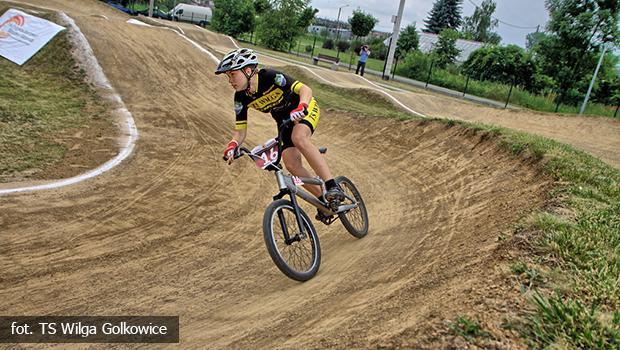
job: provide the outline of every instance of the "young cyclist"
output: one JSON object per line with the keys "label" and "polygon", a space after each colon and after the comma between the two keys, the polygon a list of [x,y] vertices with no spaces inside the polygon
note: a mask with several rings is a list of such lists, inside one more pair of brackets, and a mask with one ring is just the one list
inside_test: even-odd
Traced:
{"label": "young cyclist", "polygon": [[[236,117],[235,129],[233,135],[224,152],[224,157],[229,164],[233,161],[235,152],[245,139],[247,130],[247,112],[249,107],[265,113],[270,113],[276,122],[278,127],[288,118],[295,122],[289,124],[282,132],[282,159],[287,169],[294,175],[300,177],[312,177],[309,171],[302,166],[302,154],[313,170],[325,181],[326,189],[325,198],[331,207],[336,207],[344,198],[344,194],[335,181],[324,158],[313,144],[310,139],[318,124],[320,113],[319,107],[309,87],[285,74],[271,69],[257,69],[258,61],[256,53],[252,49],[240,48],[227,53],[217,67],[215,74],[225,73],[231,86],[235,89],[234,106]],[[314,185],[303,185],[306,189],[316,196],[320,198],[322,194],[321,187]]]}

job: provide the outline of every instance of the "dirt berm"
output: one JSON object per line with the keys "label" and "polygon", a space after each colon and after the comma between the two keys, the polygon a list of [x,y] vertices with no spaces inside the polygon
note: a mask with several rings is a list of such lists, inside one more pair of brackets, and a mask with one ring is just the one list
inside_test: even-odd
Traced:
{"label": "dirt berm", "polygon": [[[133,156],[110,172],[80,184],[56,190],[0,197],[0,315],[180,315],[182,348],[318,348],[432,347],[451,342],[432,331],[457,315],[482,314],[489,327],[499,327],[502,313],[512,310],[499,266],[498,236],[510,232],[518,218],[543,204],[549,183],[526,158],[518,158],[502,150],[489,135],[439,123],[416,121],[401,122],[378,117],[361,117],[324,109],[314,142],[329,147],[327,158],[334,172],[352,178],[364,194],[370,217],[370,234],[362,240],[353,239],[339,224],[327,227],[317,223],[323,251],[322,269],[314,279],[302,284],[291,281],[279,272],[265,251],[261,229],[262,213],[277,188],[271,174],[261,172],[245,158],[227,167],[221,160],[222,146],[228,141],[233,123],[232,92],[225,79],[211,74],[215,65],[211,59],[172,31],[124,23],[128,18],[98,1],[33,1],[29,3],[67,11],[87,37],[103,69],[133,115],[141,135]],[[251,113],[248,144],[253,145],[274,135],[271,117]],[[209,40],[200,43],[211,50]]]}

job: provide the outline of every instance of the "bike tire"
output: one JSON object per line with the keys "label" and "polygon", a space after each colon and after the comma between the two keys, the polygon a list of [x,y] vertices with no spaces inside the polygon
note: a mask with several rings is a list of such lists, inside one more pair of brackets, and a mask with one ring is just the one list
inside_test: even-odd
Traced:
{"label": "bike tire", "polygon": [[268,252],[276,266],[288,277],[294,280],[303,282],[308,280],[315,276],[319,269],[321,257],[320,246],[318,236],[314,227],[311,221],[305,212],[299,208],[307,237],[306,238],[288,245],[284,241],[284,237],[283,230],[280,223],[279,212],[282,213],[290,234],[298,232],[298,227],[292,202],[285,199],[280,199],[271,203],[265,211],[263,222],[263,228],[264,238]]}
{"label": "bike tire", "polygon": [[[340,213],[338,215],[343,225],[351,235],[357,238],[362,238],[367,235],[369,227],[369,223],[367,210],[361,194],[351,180],[343,176],[338,176],[335,180],[346,194],[348,196],[355,198],[358,203],[358,207],[350,210],[346,212]],[[347,199],[346,201],[341,204],[349,204]]]}

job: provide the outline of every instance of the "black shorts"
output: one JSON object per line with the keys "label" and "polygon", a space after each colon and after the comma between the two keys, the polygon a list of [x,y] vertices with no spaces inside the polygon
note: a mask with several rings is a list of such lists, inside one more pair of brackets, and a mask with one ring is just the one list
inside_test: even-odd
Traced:
{"label": "black shorts", "polygon": [[[313,134],[318,123],[320,115],[320,110],[314,98],[313,97],[308,107],[308,115],[298,123],[307,125],[310,129],[312,134]],[[282,138],[282,150],[291,147],[295,147],[292,141],[292,134],[293,128],[296,124],[289,124],[282,132],[281,136]],[[278,123],[278,127],[281,125]]]}

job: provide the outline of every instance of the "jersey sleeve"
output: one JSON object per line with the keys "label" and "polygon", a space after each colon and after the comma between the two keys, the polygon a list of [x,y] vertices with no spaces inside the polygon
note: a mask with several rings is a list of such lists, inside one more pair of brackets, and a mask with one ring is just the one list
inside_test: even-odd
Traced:
{"label": "jersey sleeve", "polygon": [[235,130],[243,130],[247,129],[247,112],[248,108],[246,104],[240,99],[235,94],[234,104],[234,108],[236,116],[235,126]]}

